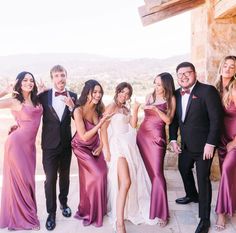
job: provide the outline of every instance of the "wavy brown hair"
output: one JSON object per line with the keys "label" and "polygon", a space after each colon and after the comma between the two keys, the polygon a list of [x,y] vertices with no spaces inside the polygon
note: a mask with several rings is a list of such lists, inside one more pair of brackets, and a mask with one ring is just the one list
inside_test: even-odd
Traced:
{"label": "wavy brown hair", "polygon": [[128,88],[129,92],[129,97],[130,99],[133,93],[133,89],[130,83],[126,82],[122,82],[120,83],[116,86],[115,93],[115,95],[113,99],[114,99],[114,100],[117,105],[117,99],[118,95],[124,88]]}

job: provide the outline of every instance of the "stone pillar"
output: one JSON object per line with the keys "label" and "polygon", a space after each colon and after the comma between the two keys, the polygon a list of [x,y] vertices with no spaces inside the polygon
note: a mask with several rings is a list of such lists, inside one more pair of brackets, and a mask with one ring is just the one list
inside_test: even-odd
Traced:
{"label": "stone pillar", "polygon": [[[216,4],[212,4],[212,0],[206,0],[205,4],[197,8],[192,11],[192,52],[191,54],[192,58],[192,62],[195,64],[198,75],[198,79],[203,82],[212,84],[214,85],[217,72],[220,60],[224,57],[228,55],[236,55],[236,17],[231,17],[223,16],[227,18],[215,18],[215,10]],[[219,173],[218,157],[215,156],[212,167],[212,179],[215,180],[219,179],[220,174]]]}
{"label": "stone pillar", "polygon": [[207,83],[214,84],[218,66],[220,61],[224,56],[232,54],[232,55],[236,55],[236,16],[227,18],[215,18],[215,4],[212,4],[212,0],[206,0],[206,3],[192,11],[192,49],[191,54],[193,63],[196,65],[199,80]]}

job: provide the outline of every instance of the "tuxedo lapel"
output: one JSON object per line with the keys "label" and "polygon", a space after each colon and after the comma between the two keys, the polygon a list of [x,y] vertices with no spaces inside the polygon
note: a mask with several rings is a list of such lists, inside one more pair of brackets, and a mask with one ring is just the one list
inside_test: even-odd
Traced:
{"label": "tuxedo lapel", "polygon": [[193,89],[190,94],[187,105],[186,110],[186,112],[184,121],[184,123],[186,119],[191,105],[192,100],[197,88],[199,83],[197,82],[199,81],[197,81]]}
{"label": "tuxedo lapel", "polygon": [[177,97],[176,95],[177,99],[176,102],[177,100],[177,111],[179,119],[182,119],[182,103],[181,99],[180,90],[177,92]]}
{"label": "tuxedo lapel", "polygon": [[49,90],[48,95],[48,106],[52,113],[55,118],[59,121],[60,121],[60,120],[57,114],[52,105],[52,90],[53,89]]}
{"label": "tuxedo lapel", "polygon": [[68,109],[68,107],[66,105],[62,116],[61,122],[62,121],[63,121],[66,116]]}

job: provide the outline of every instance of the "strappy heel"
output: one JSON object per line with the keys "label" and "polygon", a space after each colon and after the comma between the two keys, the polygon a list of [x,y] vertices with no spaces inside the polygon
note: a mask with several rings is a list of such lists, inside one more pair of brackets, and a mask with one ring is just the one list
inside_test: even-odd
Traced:
{"label": "strappy heel", "polygon": [[157,225],[162,228],[163,228],[168,224],[168,220],[166,220],[158,219]]}
{"label": "strappy heel", "polygon": [[115,229],[114,233],[126,233],[126,231],[125,224],[118,226],[117,225],[117,221],[115,225]]}

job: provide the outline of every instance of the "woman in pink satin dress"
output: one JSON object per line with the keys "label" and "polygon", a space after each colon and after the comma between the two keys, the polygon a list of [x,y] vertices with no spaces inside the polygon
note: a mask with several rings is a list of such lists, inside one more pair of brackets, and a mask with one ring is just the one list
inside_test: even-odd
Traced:
{"label": "woman in pink satin dress", "polygon": [[218,216],[215,228],[218,231],[224,230],[226,225],[226,215],[232,217],[236,210],[236,56],[226,56],[221,63],[219,68],[217,81],[216,86],[220,93],[222,97],[222,101],[224,108],[224,115],[223,130],[219,147],[218,151],[220,167],[221,174],[221,178],[219,186],[216,207],[216,212]]}
{"label": "woman in pink satin dress", "polygon": [[103,226],[103,218],[107,210],[107,169],[102,150],[102,145],[100,142],[99,134],[100,128],[109,117],[110,116],[102,116],[104,110],[104,106],[102,102],[103,90],[101,85],[95,80],[86,81],[73,113],[73,115],[76,127],[76,132],[72,140],[72,146],[74,154],[77,158],[79,170],[80,198],[79,196],[80,201],[75,218],[82,219],[85,226],[93,224],[97,227]]}
{"label": "woman in pink satin dress", "polygon": [[146,168],[152,184],[151,197],[150,210],[149,215],[150,219],[158,218],[158,226],[163,227],[168,223],[169,213],[166,183],[164,175],[164,159],[166,151],[166,140],[165,125],[170,124],[174,116],[176,103],[175,101],[174,92],[175,88],[172,76],[168,73],[162,73],[157,75],[154,81],[154,91],[147,96],[144,111],[145,115],[137,134],[137,143]]}
{"label": "woman in pink satin dress", "polygon": [[[1,200],[0,219],[0,228],[7,228],[10,230],[39,230],[39,221],[37,215],[37,209],[35,195],[35,178],[36,154],[35,141],[42,113],[42,109],[38,101],[37,94],[37,89],[34,77],[30,72],[21,72],[16,79],[16,83],[14,88],[13,97],[0,100],[0,108],[9,108],[17,123],[18,127],[10,133],[5,144],[4,162],[3,169],[3,180]],[[2,92],[1,95],[7,94],[7,92]]]}

